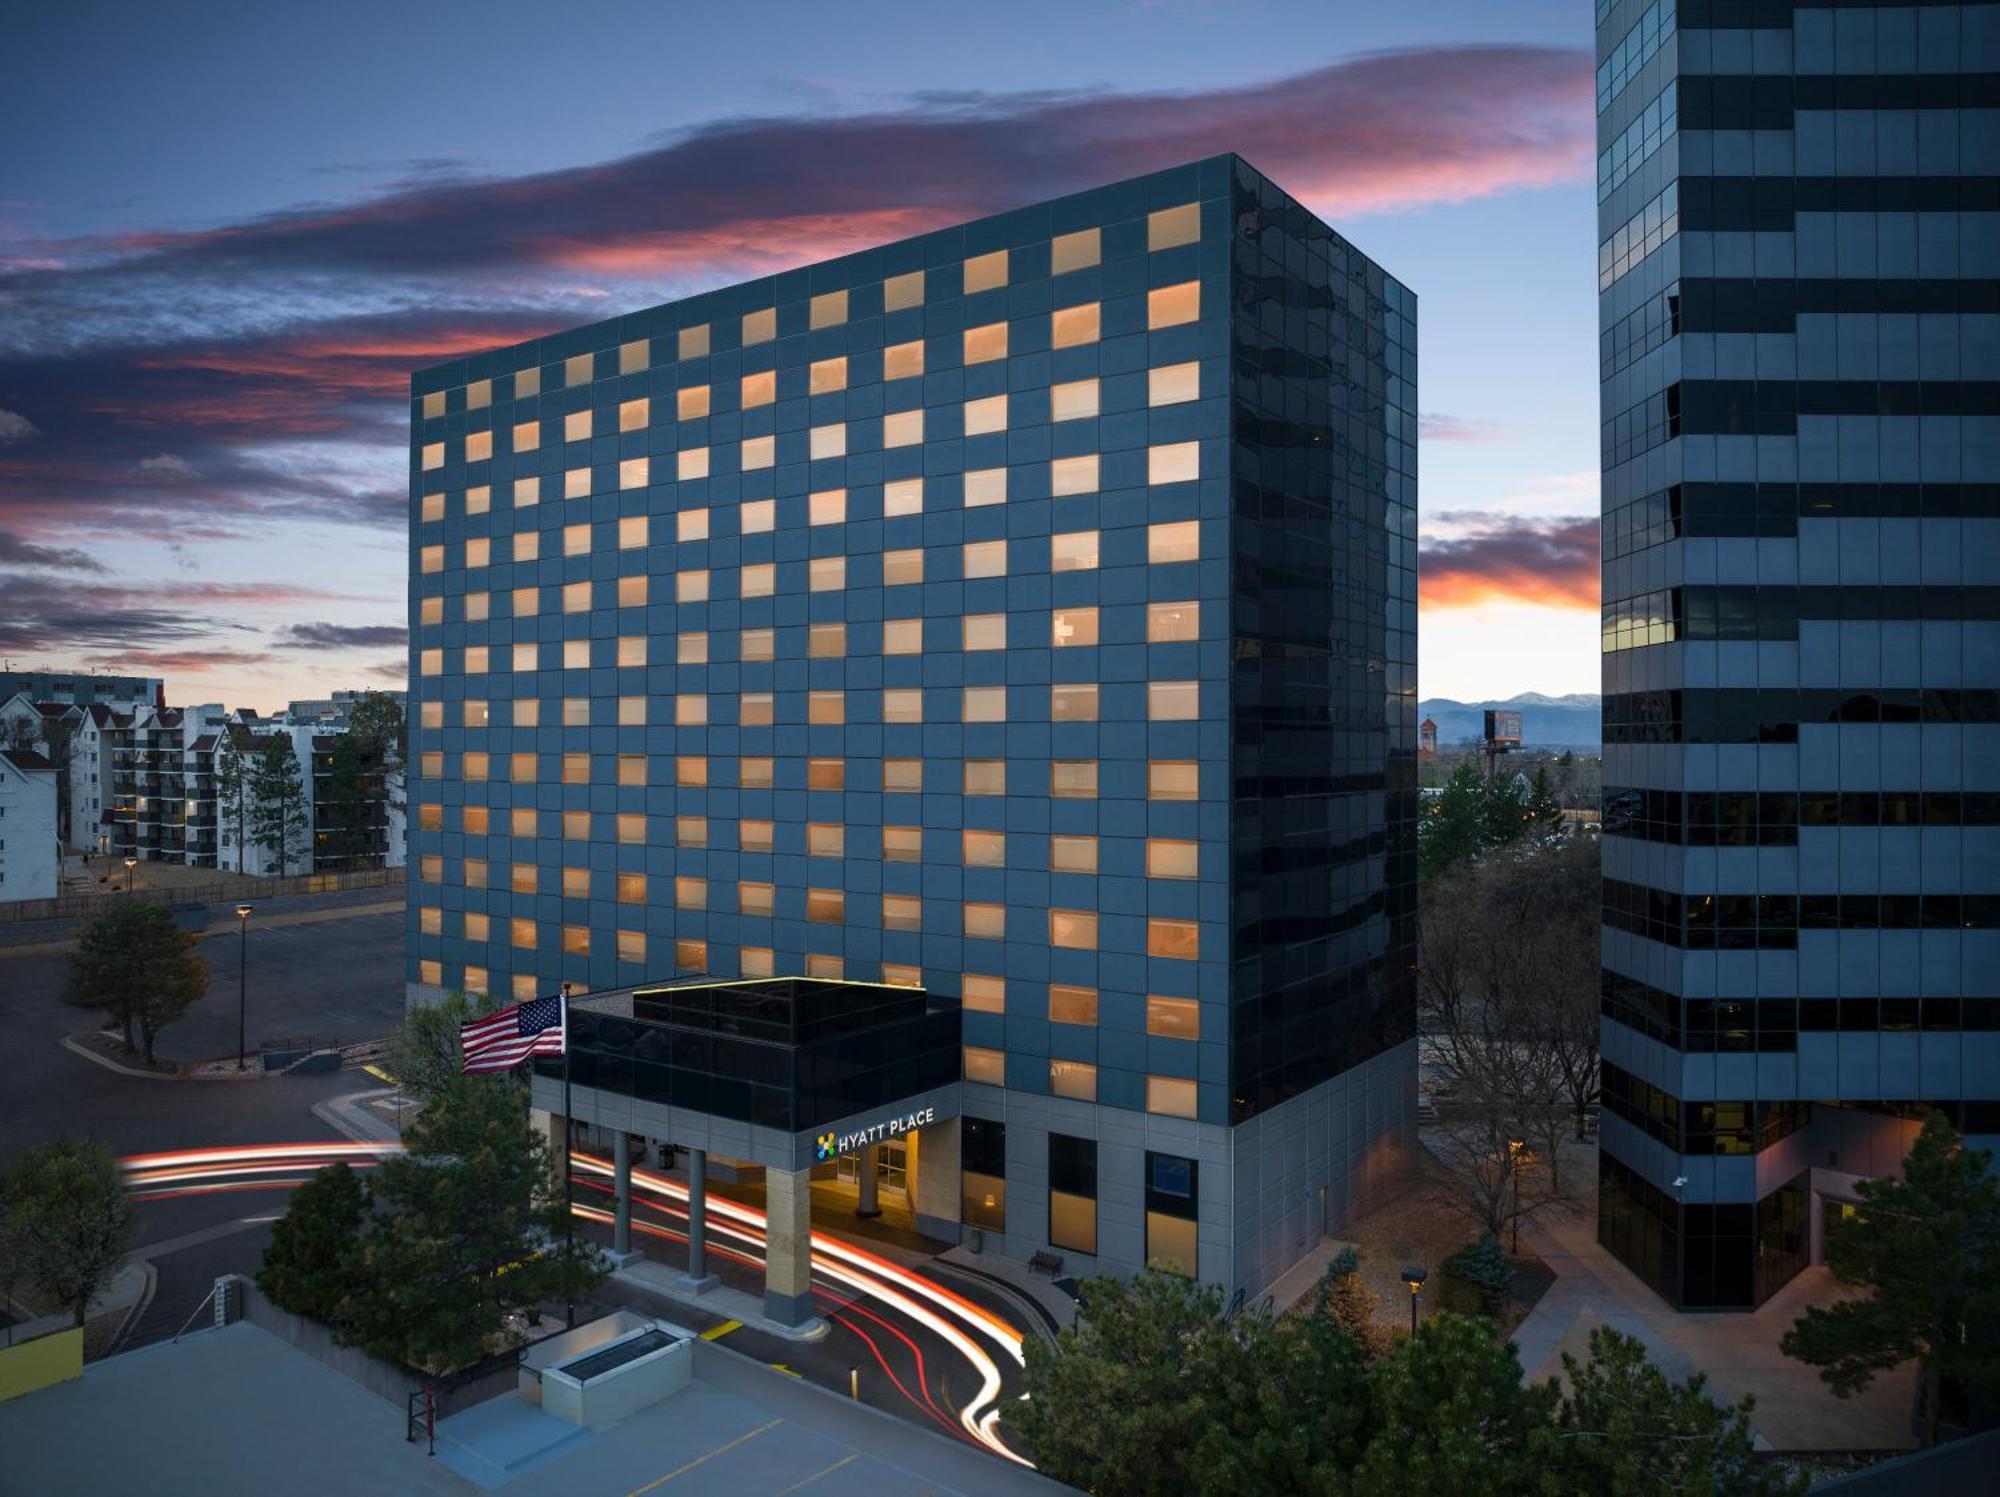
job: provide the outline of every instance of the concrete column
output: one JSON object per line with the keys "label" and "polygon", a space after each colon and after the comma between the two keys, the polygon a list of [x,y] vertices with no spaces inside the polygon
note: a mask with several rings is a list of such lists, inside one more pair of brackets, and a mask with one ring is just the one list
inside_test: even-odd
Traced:
{"label": "concrete column", "polygon": [[916,1229],[923,1235],[955,1244],[961,1240],[960,1122],[956,1118],[928,1125],[905,1140],[914,1181],[913,1199]]}
{"label": "concrete column", "polygon": [[629,1137],[625,1129],[621,1126],[614,1131],[614,1164],[615,1206],[613,1252],[622,1258],[631,1254],[631,1169]]}
{"label": "concrete column", "polygon": [[536,1108],[530,1108],[530,1127],[542,1135],[546,1144],[552,1171],[551,1199],[559,1199],[563,1188],[565,1151],[570,1137],[569,1121],[561,1114]]}
{"label": "concrete column", "polygon": [[869,1218],[881,1215],[879,1203],[879,1169],[878,1146],[871,1144],[863,1147],[857,1159],[858,1201],[855,1213],[858,1217]]}
{"label": "concrete column", "polygon": [[680,1287],[698,1295],[716,1286],[720,1281],[706,1270],[706,1150],[687,1148],[688,1224],[688,1239],[689,1251],[687,1272],[680,1281]]}
{"label": "concrete column", "polygon": [[809,1171],[767,1168],[765,1178],[767,1223],[765,1313],[769,1319],[794,1328],[815,1320],[811,1299],[810,1194]]}

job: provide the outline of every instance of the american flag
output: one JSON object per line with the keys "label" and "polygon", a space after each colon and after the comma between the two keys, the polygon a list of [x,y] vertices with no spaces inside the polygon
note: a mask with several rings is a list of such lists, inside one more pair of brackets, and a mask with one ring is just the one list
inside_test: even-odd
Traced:
{"label": "american flag", "polygon": [[559,994],[513,1005],[460,1027],[464,1074],[484,1074],[509,1071],[533,1054],[558,1055],[566,1053],[566,999]]}

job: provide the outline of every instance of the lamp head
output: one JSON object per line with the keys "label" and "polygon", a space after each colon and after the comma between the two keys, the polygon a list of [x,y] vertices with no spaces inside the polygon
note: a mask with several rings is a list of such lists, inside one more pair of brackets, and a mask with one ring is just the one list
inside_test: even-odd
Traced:
{"label": "lamp head", "polygon": [[254,907],[250,904],[244,903],[236,906],[236,912],[240,919],[246,920],[252,912]]}
{"label": "lamp head", "polygon": [[1428,1276],[1427,1271],[1421,1267],[1411,1266],[1402,1270],[1402,1278],[1413,1296],[1419,1294]]}

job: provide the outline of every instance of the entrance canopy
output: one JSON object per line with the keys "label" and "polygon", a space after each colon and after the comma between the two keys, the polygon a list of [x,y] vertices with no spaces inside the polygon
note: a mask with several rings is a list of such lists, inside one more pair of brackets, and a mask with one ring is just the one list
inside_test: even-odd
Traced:
{"label": "entrance canopy", "polygon": [[[959,1004],[916,988],[796,976],[725,981],[703,980],[582,998],[572,1004],[569,1060],[576,1118],[780,1169],[802,1169],[959,1115],[960,1043]],[[534,1105],[561,1112],[562,1061],[537,1061]]]}

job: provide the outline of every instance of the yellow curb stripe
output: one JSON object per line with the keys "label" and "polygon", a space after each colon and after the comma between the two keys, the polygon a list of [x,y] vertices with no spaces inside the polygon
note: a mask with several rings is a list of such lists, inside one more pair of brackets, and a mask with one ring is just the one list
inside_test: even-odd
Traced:
{"label": "yellow curb stripe", "polygon": [[690,1471],[712,1459],[740,1446],[783,1423],[783,1419],[775,1419],[743,1435],[696,1458],[640,1487],[634,1489],[627,1497],[639,1497]]}
{"label": "yellow curb stripe", "polygon": [[708,1341],[714,1341],[742,1327],[742,1321],[735,1319],[728,1319],[701,1333],[701,1339]]}

